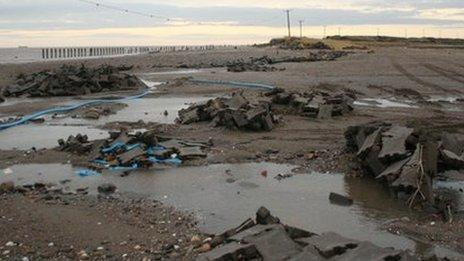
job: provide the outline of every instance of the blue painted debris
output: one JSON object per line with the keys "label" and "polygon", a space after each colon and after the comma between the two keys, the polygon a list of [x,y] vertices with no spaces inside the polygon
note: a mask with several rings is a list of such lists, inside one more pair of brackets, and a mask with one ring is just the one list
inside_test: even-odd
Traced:
{"label": "blue painted debris", "polygon": [[101,104],[113,103],[117,103],[142,98],[150,93],[150,91],[146,91],[141,94],[127,97],[119,99],[109,100],[101,99],[95,100],[91,100],[72,105],[53,108],[45,109],[23,117],[18,120],[11,122],[0,124],[0,130],[2,130],[18,126],[48,114],[63,113],[75,110],[85,106],[93,106]]}
{"label": "blue painted debris", "polygon": [[76,173],[78,176],[83,177],[99,176],[102,174],[94,170],[86,169],[79,169],[81,170],[77,170]]}

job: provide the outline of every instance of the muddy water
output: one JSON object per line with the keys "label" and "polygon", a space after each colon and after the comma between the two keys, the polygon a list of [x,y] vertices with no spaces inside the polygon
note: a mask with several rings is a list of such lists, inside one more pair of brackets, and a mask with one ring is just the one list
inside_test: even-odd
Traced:
{"label": "muddy water", "polygon": [[[173,123],[178,115],[178,111],[189,106],[190,104],[207,100],[211,98],[198,96],[199,97],[167,97],[145,98],[122,102],[128,106],[114,114],[102,117],[98,120],[93,120],[68,118],[50,121],[51,124],[62,124],[85,125],[91,125],[96,126],[111,122],[125,121],[130,122],[135,122],[141,120],[148,122],[167,123],[165,124]],[[169,115],[163,115],[166,110]]]}
{"label": "muddy water", "polygon": [[[99,129],[97,127],[110,122],[117,122],[121,121],[134,122],[141,120],[148,122],[154,122],[170,124],[174,122],[178,115],[178,111],[191,105],[189,104],[208,100],[208,97],[199,96],[197,97],[165,97],[147,98],[125,101],[126,107],[115,114],[107,116],[103,116],[98,120],[91,120],[79,118],[63,117],[53,118],[49,116],[45,117],[47,122],[40,124],[28,124],[5,130],[0,131],[0,149],[4,150],[16,148],[18,149],[43,148],[51,148],[57,146],[57,140],[61,138],[65,139],[70,135],[75,135],[79,133],[88,135],[90,140],[105,138],[107,137],[107,132]],[[163,113],[167,111],[167,116]]]}
{"label": "muddy water", "polygon": [[64,137],[65,139],[71,135],[84,134],[88,135],[90,140],[102,139],[108,137],[107,131],[105,131],[87,127],[67,126],[52,126],[32,124],[28,124],[0,131],[0,149],[3,150],[17,149],[22,150],[28,150],[35,146],[36,149],[47,148],[52,148],[58,146],[57,140]]}
{"label": "muddy water", "polygon": [[[114,183],[122,194],[145,196],[153,198],[174,206],[181,210],[194,212],[203,230],[210,233],[217,233],[239,224],[247,217],[252,217],[258,207],[265,206],[287,223],[319,233],[327,231],[334,231],[353,238],[370,241],[382,246],[389,246],[421,252],[429,247],[406,238],[378,230],[381,224],[395,218],[406,216],[413,217],[412,213],[390,197],[389,192],[375,182],[370,183],[362,180],[346,178],[342,175],[320,174],[316,173],[296,175],[290,178],[279,181],[273,178],[278,174],[290,173],[294,166],[267,163],[225,164],[200,167],[164,168],[133,172],[128,177],[121,177],[115,172],[104,173],[100,176],[83,178],[76,175],[73,166],[55,164],[41,165],[20,165],[11,167],[12,174],[0,173],[0,182],[13,181],[19,184],[29,184],[35,182],[52,182],[60,185],[60,180],[71,179],[66,185],[70,191],[82,187],[89,187],[90,193],[96,193],[97,185],[106,182]],[[356,203],[350,207],[344,207],[330,204],[328,196],[331,191],[351,196]],[[262,170],[268,170],[267,178],[260,175]]]}

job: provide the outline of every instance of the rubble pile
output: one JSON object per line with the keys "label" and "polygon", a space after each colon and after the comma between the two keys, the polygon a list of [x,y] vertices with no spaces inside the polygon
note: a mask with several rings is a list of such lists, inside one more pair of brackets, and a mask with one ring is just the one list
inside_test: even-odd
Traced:
{"label": "rubble pile", "polygon": [[58,140],[59,147],[61,151],[71,152],[74,153],[83,154],[87,153],[91,151],[93,147],[93,143],[88,141],[88,136],[86,135],[77,134],[76,136],[70,135],[67,140],[61,139]]}
{"label": "rubble pile", "polygon": [[116,67],[105,65],[95,68],[90,68],[83,66],[64,65],[54,71],[44,71],[28,75],[19,75],[15,83],[4,88],[3,93],[4,97],[15,97],[25,95],[32,97],[65,96],[69,96],[82,95],[94,93],[138,88],[142,86],[135,76],[123,73]]}
{"label": "rubble pile", "polygon": [[191,142],[178,139],[162,137],[157,135],[154,131],[139,132],[132,134],[123,131],[121,132],[110,132],[110,138],[106,140],[102,140],[93,142],[88,142],[87,136],[77,135],[76,137],[70,136],[67,141],[59,140],[60,149],[64,151],[76,153],[87,153],[91,162],[89,168],[98,170],[107,168],[120,170],[129,169],[148,168],[156,164],[167,164],[180,165],[183,161],[196,159],[206,157],[205,149],[209,146],[205,143]]}
{"label": "rubble pile", "polygon": [[321,41],[315,41],[311,39],[304,37],[288,37],[284,38],[273,39],[269,42],[270,46],[277,46],[282,49],[298,50],[311,49],[332,50],[332,47]]}
{"label": "rubble pile", "polygon": [[345,92],[334,94],[325,93],[325,92],[316,91],[308,93],[304,93],[288,92],[281,89],[277,89],[267,94],[268,96],[272,97],[272,103],[279,105],[283,105],[293,113],[300,113],[306,116],[322,119],[327,119],[336,116],[341,116],[349,112],[353,111],[353,104],[356,98],[354,94]]}
{"label": "rubble pile", "polygon": [[459,170],[464,168],[464,138],[457,134],[443,133],[440,138],[434,138],[430,135],[420,134],[412,129],[407,127],[382,123],[371,124],[349,127],[345,134],[348,150],[355,152],[364,171],[376,178],[386,181],[400,195],[407,195],[411,206],[419,195],[424,201],[433,204],[437,204],[436,199],[433,194],[433,180],[438,174],[451,170]]}
{"label": "rubble pile", "polygon": [[258,131],[269,131],[273,129],[278,120],[271,110],[271,103],[264,101],[253,103],[244,97],[242,93],[234,93],[231,98],[216,98],[203,103],[193,105],[186,109],[179,111],[179,115],[178,122],[182,124],[190,124],[194,122],[210,121],[215,127],[220,126],[224,126],[230,129],[236,129]]}
{"label": "rubble pile", "polygon": [[263,72],[276,71],[280,70],[281,71],[285,70],[285,67],[280,69],[270,65],[274,63],[272,58],[268,56],[261,56],[263,57],[255,58],[251,57],[249,61],[247,62],[243,60],[239,60],[227,63],[226,66],[228,71],[231,72],[235,72],[254,71]]}
{"label": "rubble pile", "polygon": [[420,260],[405,251],[379,247],[369,242],[364,242],[347,238],[332,232],[324,233],[320,235],[294,227],[282,224],[279,219],[271,215],[270,211],[261,206],[256,215],[256,220],[248,219],[238,227],[227,231],[222,234],[213,237],[211,241],[202,246],[201,249],[214,249],[198,256],[197,261],[242,260],[342,260],[347,261],[370,260]]}
{"label": "rubble pile", "polygon": [[251,57],[249,61],[238,60],[221,65],[217,64],[214,64],[213,67],[227,67],[228,71],[231,72],[258,71],[262,71],[266,72],[271,71],[282,71],[286,68],[277,68],[271,65],[283,63],[294,63],[311,62],[328,61],[332,61],[344,56],[347,55],[347,52],[341,51],[320,51],[318,52],[312,52],[305,56],[293,57],[272,58],[268,56],[264,56],[257,58]]}

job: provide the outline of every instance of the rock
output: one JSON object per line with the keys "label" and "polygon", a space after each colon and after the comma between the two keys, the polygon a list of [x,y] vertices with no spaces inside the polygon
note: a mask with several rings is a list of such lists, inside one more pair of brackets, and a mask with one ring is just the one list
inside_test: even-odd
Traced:
{"label": "rock", "polygon": [[375,245],[369,242],[362,242],[357,245],[357,247],[353,249],[347,249],[345,253],[336,260],[343,261],[348,261],[369,260],[419,260],[411,257],[410,255],[403,251],[390,248],[382,248]]}
{"label": "rock", "polygon": [[411,158],[410,157],[396,162],[395,162],[386,168],[377,178],[383,178],[391,176],[395,176],[395,177],[391,179],[395,179],[398,175],[399,176],[404,165],[409,162]]}
{"label": "rock", "polygon": [[255,246],[251,244],[241,244],[233,242],[222,246],[221,246],[205,254],[200,255],[196,260],[199,261],[213,261],[234,260],[250,260],[254,258],[258,258],[259,254]]}
{"label": "rock", "polygon": [[98,187],[98,192],[104,194],[112,194],[116,192],[117,188],[114,184],[108,183],[104,184],[103,184],[99,186]]}
{"label": "rock", "polygon": [[349,239],[332,232],[323,233],[323,234],[319,236],[314,236],[306,240],[307,244],[314,246],[318,251],[318,252],[326,258],[331,258],[337,255],[340,255],[344,253],[349,249],[356,248],[360,242],[356,240]]}
{"label": "rock", "polygon": [[98,110],[94,109],[90,109],[86,111],[85,111],[83,115],[83,118],[88,119],[98,120],[100,117],[100,112]]}
{"label": "rock", "polygon": [[206,243],[204,244],[197,250],[201,253],[205,253],[211,251],[211,249],[212,249],[210,244]]}
{"label": "rock", "polygon": [[136,147],[136,148],[118,155],[118,157],[117,157],[120,164],[124,166],[128,166],[132,164],[131,163],[140,161],[143,156],[144,158],[146,154],[144,150],[140,147]]}
{"label": "rock", "polygon": [[399,126],[395,126],[382,134],[382,148],[379,154],[379,158],[385,161],[389,161],[397,159],[404,159],[407,155],[406,145],[406,141],[413,131],[413,129]]}
{"label": "rock", "polygon": [[331,192],[333,193],[330,193],[329,198],[330,202],[333,204],[344,206],[350,206],[353,204],[353,200],[352,199],[342,195],[335,193]]}
{"label": "rock", "polygon": [[464,137],[461,135],[448,133],[444,132],[441,137],[441,145],[443,149],[449,151],[458,156],[462,156],[464,152]]}
{"label": "rock", "polygon": [[277,218],[271,215],[270,211],[264,207],[260,207],[262,208],[259,208],[256,214],[256,222],[263,225],[276,224],[280,223],[280,220]]}
{"label": "rock", "polygon": [[192,245],[196,248],[201,246],[202,242],[201,238],[198,236],[193,236],[190,241]]}
{"label": "rock", "polygon": [[260,234],[244,238],[242,242],[253,244],[256,248],[263,260],[285,260],[300,253],[302,248],[289,237],[282,226],[276,226],[275,228],[264,232]]}
{"label": "rock", "polygon": [[373,133],[366,137],[364,142],[362,146],[359,150],[357,154],[358,157],[361,158],[365,158],[368,153],[370,153],[373,147],[380,142],[380,133],[381,129],[377,129],[377,130],[373,132]]}
{"label": "rock", "polygon": [[306,246],[300,253],[288,259],[290,261],[309,261],[307,260],[316,261],[321,261],[326,260],[326,259],[319,255],[318,251],[312,246]]}
{"label": "rock", "polygon": [[0,184],[0,194],[2,194],[11,193],[15,191],[15,186],[13,182],[5,182]]}
{"label": "rock", "polygon": [[464,157],[456,155],[456,154],[451,151],[449,151],[445,149],[441,150],[441,157],[446,165],[450,168],[455,169],[460,169],[464,168]]}

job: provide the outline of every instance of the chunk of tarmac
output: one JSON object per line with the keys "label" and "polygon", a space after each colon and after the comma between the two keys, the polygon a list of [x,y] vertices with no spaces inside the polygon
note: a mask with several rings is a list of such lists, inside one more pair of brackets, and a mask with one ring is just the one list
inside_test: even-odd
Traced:
{"label": "chunk of tarmac", "polygon": [[256,221],[251,226],[249,219],[245,222],[248,228],[238,233],[234,234],[232,233],[238,229],[232,229],[220,235],[223,239],[222,243],[213,248],[210,252],[204,253],[197,257],[197,261],[250,260],[262,260],[266,261],[289,260],[297,261],[304,260],[340,260],[347,261],[370,260],[420,260],[416,257],[411,255],[407,252],[402,250],[396,250],[392,248],[382,248],[368,242],[363,242],[347,238],[332,232],[326,233],[319,235],[300,229],[294,228],[284,225],[279,222],[275,223],[279,219],[271,215],[270,211],[263,207],[256,213],[260,223]]}

